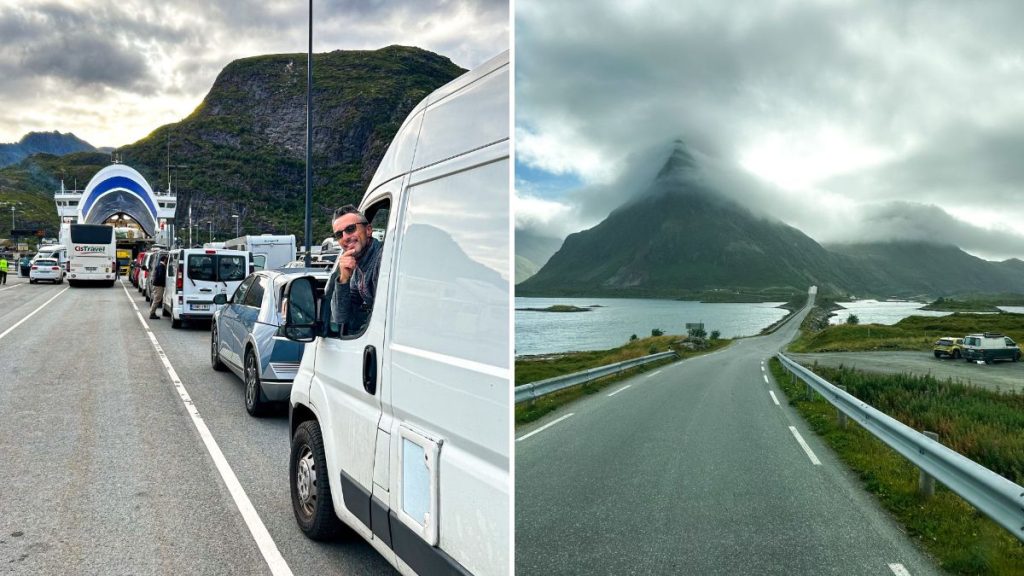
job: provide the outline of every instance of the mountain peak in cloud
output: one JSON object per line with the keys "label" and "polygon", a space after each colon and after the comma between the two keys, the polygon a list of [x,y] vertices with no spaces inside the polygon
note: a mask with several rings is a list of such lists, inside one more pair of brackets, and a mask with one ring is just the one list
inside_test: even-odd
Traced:
{"label": "mountain peak in cloud", "polygon": [[676,138],[672,143],[671,151],[666,161],[656,176],[656,181],[661,179],[688,177],[696,175],[699,169],[697,162],[682,139]]}

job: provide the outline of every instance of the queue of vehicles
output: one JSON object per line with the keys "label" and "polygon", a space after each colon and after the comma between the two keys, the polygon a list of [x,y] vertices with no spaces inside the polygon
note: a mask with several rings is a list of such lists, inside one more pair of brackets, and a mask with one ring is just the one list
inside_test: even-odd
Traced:
{"label": "queue of vehicles", "polygon": [[[361,536],[403,574],[508,574],[511,534],[509,309],[511,304],[509,217],[509,58],[506,52],[428,95],[406,118],[383,158],[359,207],[382,250],[373,306],[364,327],[343,335],[330,320],[330,305],[324,295],[339,250],[335,242],[307,269],[296,257],[295,243],[264,236],[245,236],[217,247],[177,249],[154,247],[130,260],[127,279],[151,300],[153,274],[162,255],[167,255],[166,282],[160,307],[176,329],[196,320],[209,320],[211,368],[232,371],[244,384],[245,409],[253,416],[265,415],[275,403],[288,403],[290,444],[288,488],[297,525],[310,539],[323,540],[337,536],[343,523]],[[85,280],[86,272],[114,274],[125,259],[112,245],[87,250],[64,266],[67,246],[46,261],[59,278]],[[84,244],[71,233],[72,247]]]}
{"label": "queue of vehicles", "polygon": [[953,359],[962,359],[968,362],[982,362],[990,364],[998,360],[1005,360],[1015,362],[1019,361],[1021,357],[1021,351],[1019,345],[1012,339],[1000,333],[987,332],[985,333],[973,334],[962,337],[943,337],[937,340],[933,346],[933,353],[936,358],[947,357]]}

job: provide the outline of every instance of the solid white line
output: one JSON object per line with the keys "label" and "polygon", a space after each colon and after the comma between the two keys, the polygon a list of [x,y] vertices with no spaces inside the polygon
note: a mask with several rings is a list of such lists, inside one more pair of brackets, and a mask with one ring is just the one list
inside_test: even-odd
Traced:
{"label": "solid white line", "polygon": [[609,397],[611,397],[625,390],[626,389],[631,387],[631,385],[626,385],[621,388],[607,395]]}
{"label": "solid white line", "polygon": [[887,565],[893,573],[897,576],[910,576],[910,572],[900,563],[893,563]]}
{"label": "solid white line", "polygon": [[775,405],[780,406],[780,404],[776,396],[773,391],[770,390],[769,392]]}
{"label": "solid white line", "polygon": [[649,378],[661,373],[661,370],[658,370],[646,376],[646,378]]}
{"label": "solid white line", "polygon": [[797,430],[794,426],[788,426],[793,435],[801,446],[814,465],[821,465],[821,463],[808,445],[801,436]]}
{"label": "solid white line", "polygon": [[131,304],[151,343],[169,376],[204,443],[258,547],[273,574],[279,576],[291,576],[292,572],[276,545],[215,440],[155,336],[139,311],[126,286],[122,280],[122,287]]}
{"label": "solid white line", "polygon": [[69,289],[69,287],[66,287],[29,314],[2,333],[0,333],[0,340],[34,315],[51,302]]}
{"label": "solid white line", "polygon": [[574,413],[569,413],[541,427],[534,431],[527,434],[516,439],[517,442],[524,440],[540,432],[545,430],[558,423],[574,415]]}
{"label": "solid white line", "polygon": [[0,291],[4,291],[16,288],[23,285],[24,284],[14,284],[14,285],[4,288],[0,288]]}

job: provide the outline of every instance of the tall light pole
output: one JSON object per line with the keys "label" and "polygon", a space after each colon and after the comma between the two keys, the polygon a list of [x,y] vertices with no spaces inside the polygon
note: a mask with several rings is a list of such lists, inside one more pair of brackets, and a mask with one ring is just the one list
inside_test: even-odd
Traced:
{"label": "tall light pole", "polygon": [[239,215],[233,213],[232,218],[235,219],[236,229],[236,239],[239,235]]}
{"label": "tall light pole", "polygon": [[13,236],[13,231],[15,228],[15,207],[11,206],[12,220],[11,231],[12,229],[12,234]]}
{"label": "tall light pole", "polygon": [[212,219],[209,223],[210,243],[214,242],[213,241],[213,235],[212,226],[213,224]]}
{"label": "tall light pole", "polygon": [[306,248],[304,259],[304,263],[307,268],[311,266],[311,249],[312,239],[311,218],[312,196],[312,167],[311,163],[312,145],[312,80],[313,60],[312,56],[313,38],[313,0],[309,0],[308,21],[307,83],[306,98],[307,108],[306,123],[306,178],[305,219],[304,240]]}

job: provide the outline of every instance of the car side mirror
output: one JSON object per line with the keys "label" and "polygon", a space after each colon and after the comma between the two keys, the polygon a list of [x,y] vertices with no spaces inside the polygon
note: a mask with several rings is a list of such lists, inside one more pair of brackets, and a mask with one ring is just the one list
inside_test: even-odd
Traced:
{"label": "car side mirror", "polygon": [[227,295],[223,294],[218,294],[214,296],[213,303],[219,305],[225,305],[228,301]]}
{"label": "car side mirror", "polygon": [[311,277],[300,277],[291,281],[284,289],[282,304],[284,322],[280,329],[281,334],[287,339],[299,342],[313,342],[317,336],[317,304],[319,298],[317,294],[315,280]]}

